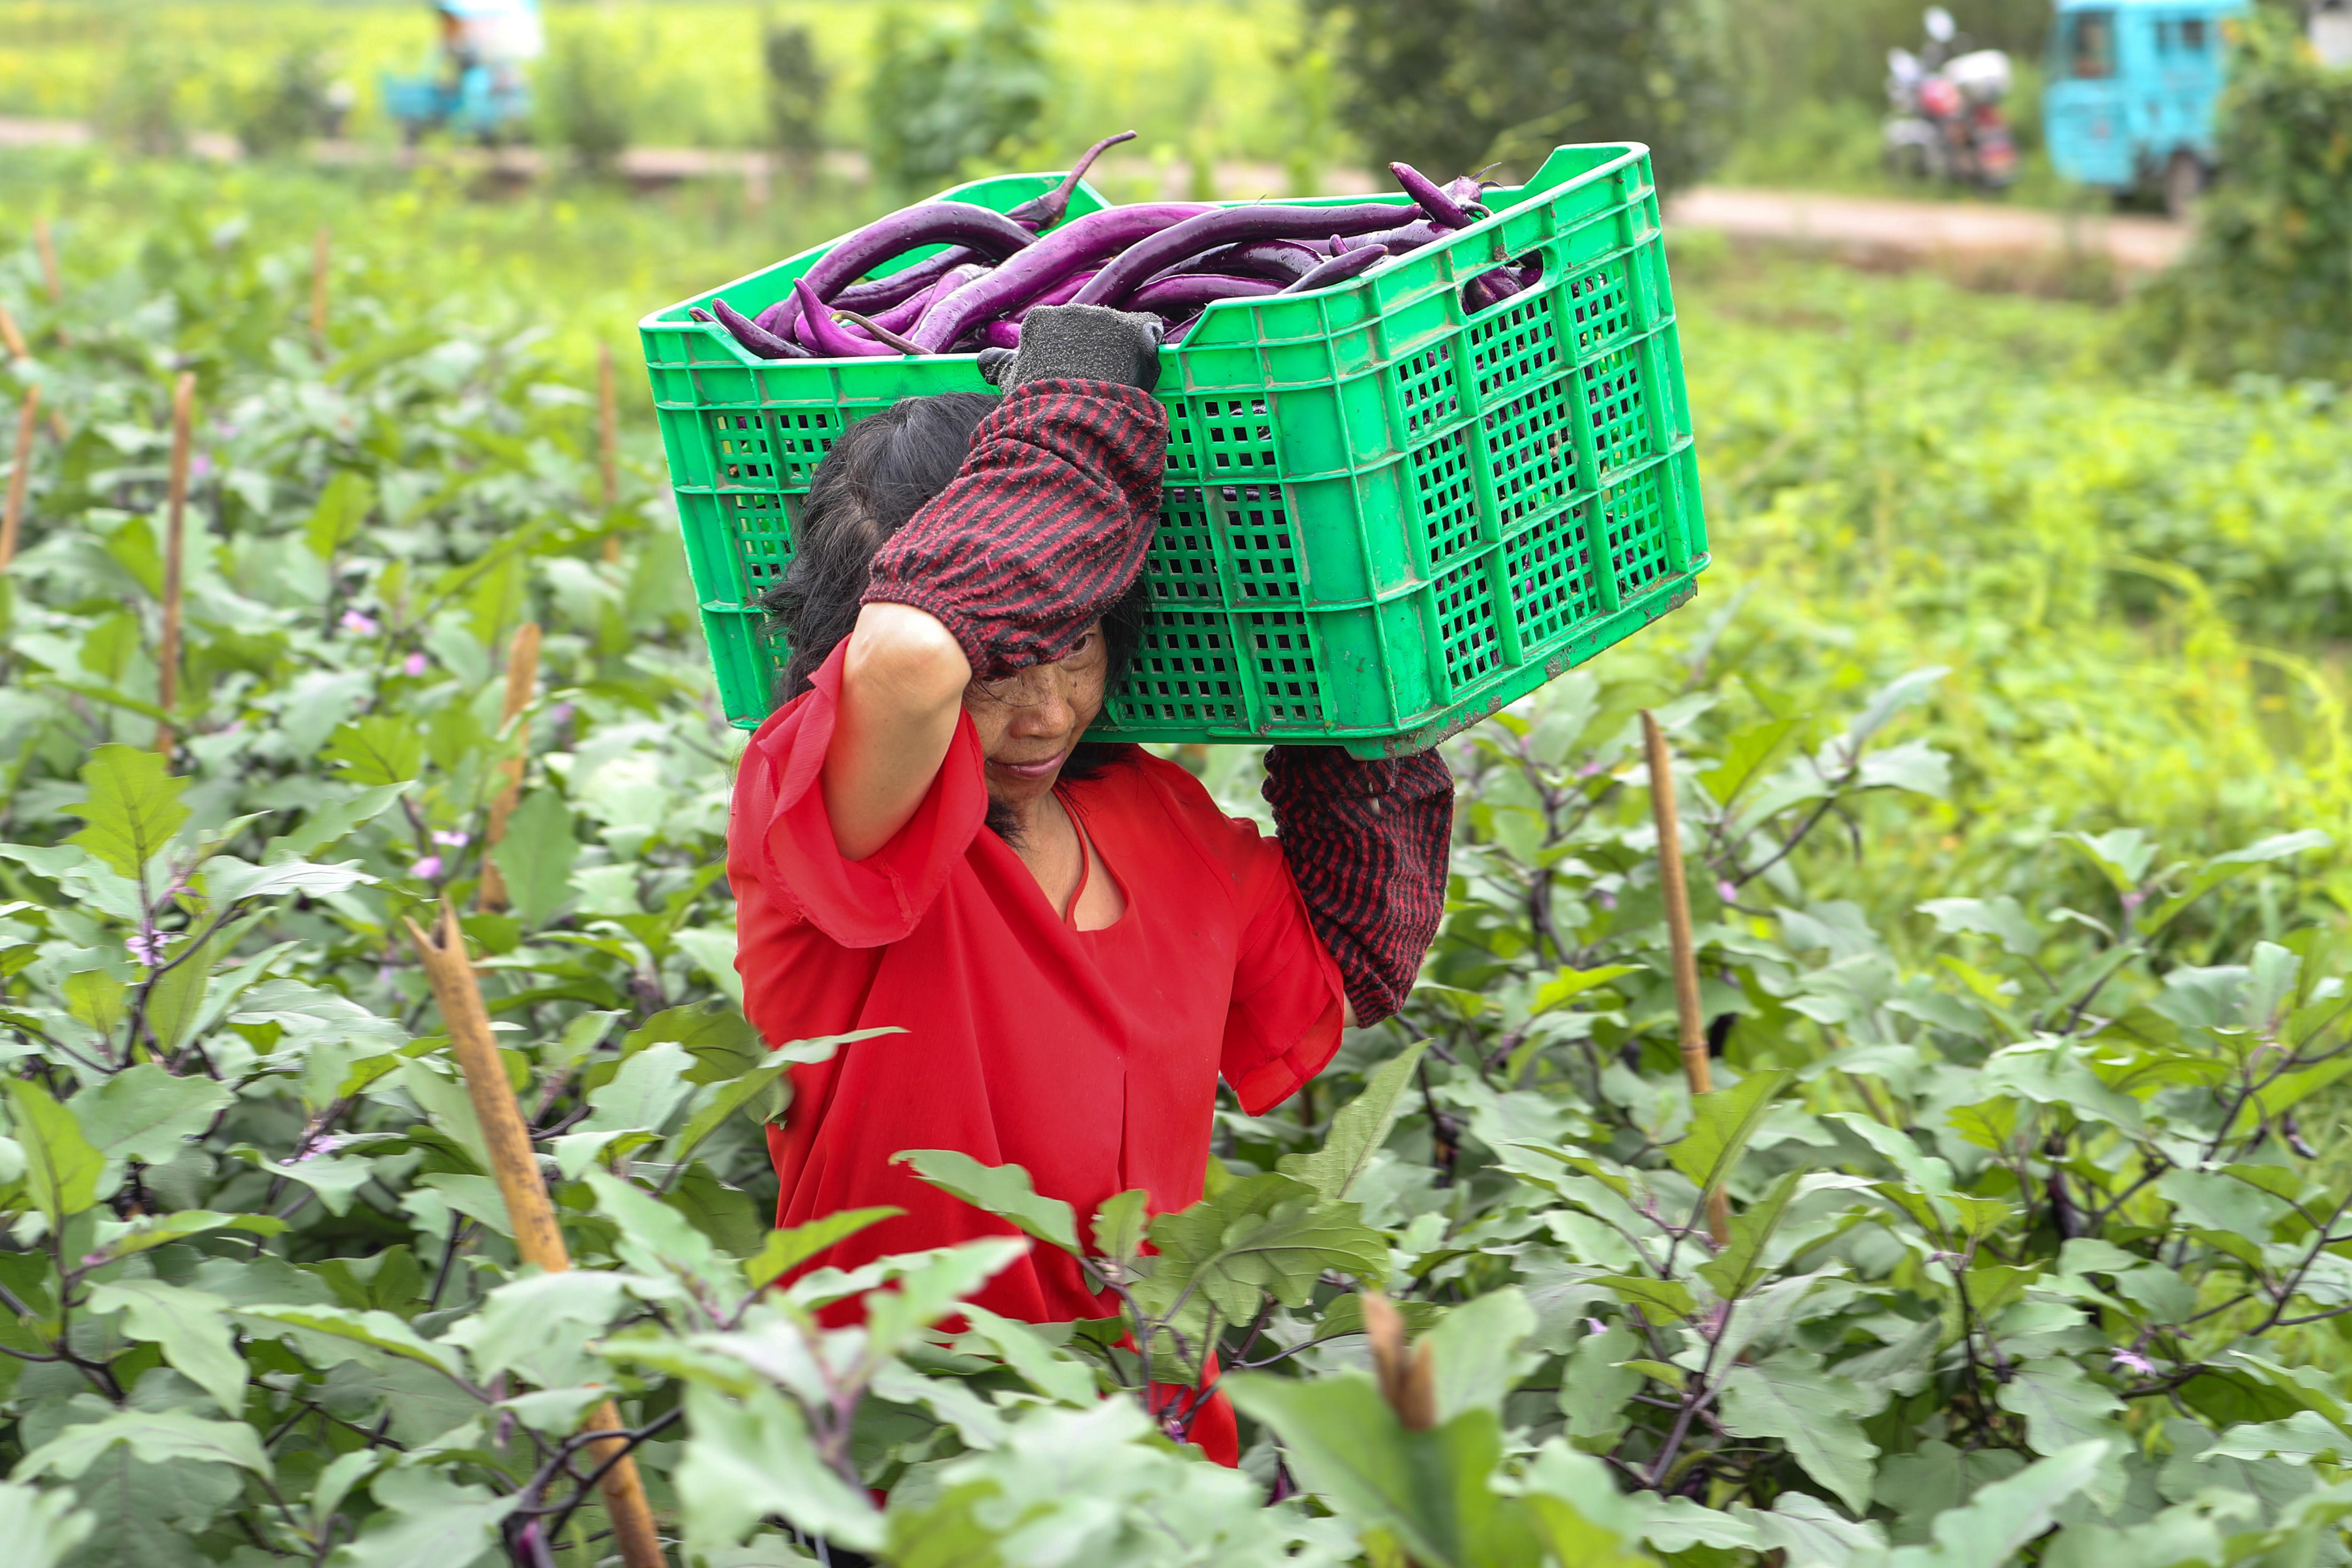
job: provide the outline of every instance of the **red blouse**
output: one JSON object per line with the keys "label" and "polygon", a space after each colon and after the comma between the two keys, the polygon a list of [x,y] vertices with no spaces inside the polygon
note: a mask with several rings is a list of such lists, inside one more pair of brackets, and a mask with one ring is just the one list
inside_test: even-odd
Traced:
{"label": "red blouse", "polygon": [[[1313,932],[1279,846],[1247,822],[1226,817],[1186,771],[1131,747],[1095,778],[1062,786],[1060,796],[1125,894],[1126,912],[1108,929],[1080,931],[1049,903],[1026,865],[982,823],[987,804],[978,733],[962,717],[940,773],[912,819],[881,852],[855,863],[838,854],[817,780],[837,713],[843,650],[838,647],[806,692],[772,715],[753,737],[738,774],[730,832],[729,875],[739,906],[739,957],[748,1016],[772,1044],[887,1025],[905,1032],[852,1043],[825,1063],[793,1068],[793,1100],[785,1125],[769,1131],[782,1191],[778,1225],[790,1226],[841,1209],[890,1204],[908,1212],[845,1240],[809,1266],[842,1266],[1011,1229],[889,1163],[899,1151],[940,1147],[1027,1168],[1039,1192],[1071,1203],[1084,1226],[1103,1199],[1139,1185],[1159,1213],[1200,1198],[1220,1075],[1253,1115],[1283,1100],[1327,1064],[1340,1040],[1343,991],[1338,967]],[[974,1298],[995,1311],[1034,1322],[1107,1315],[1071,1258],[1041,1245]]]}

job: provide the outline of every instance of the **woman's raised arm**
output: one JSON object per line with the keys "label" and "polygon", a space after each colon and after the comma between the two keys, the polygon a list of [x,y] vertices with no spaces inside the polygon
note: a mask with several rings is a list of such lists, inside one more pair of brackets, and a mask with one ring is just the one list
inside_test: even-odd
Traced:
{"label": "woman's raised arm", "polygon": [[862,609],[844,658],[841,709],[821,782],[837,847],[851,860],[876,854],[913,816],[948,753],[970,679],[998,680],[1016,670],[1059,658],[1125,594],[1141,568],[1157,517],[1167,436],[1166,412],[1147,394],[1158,376],[1157,321],[1086,305],[1034,310],[1025,322],[1020,354],[995,364],[1007,396],[976,430],[971,454],[955,479],[884,543],[874,559]]}

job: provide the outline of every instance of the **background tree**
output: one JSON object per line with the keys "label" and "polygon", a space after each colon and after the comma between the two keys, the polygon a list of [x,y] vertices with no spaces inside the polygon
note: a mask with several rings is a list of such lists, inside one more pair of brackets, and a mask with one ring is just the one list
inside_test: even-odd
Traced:
{"label": "background tree", "polygon": [[1033,139],[1046,106],[1053,79],[1045,46],[1046,13],[1039,0],[989,0],[972,24],[919,20],[901,9],[885,15],[875,32],[874,64],[866,91],[868,146],[876,174],[888,184],[903,187],[938,185],[982,165],[1000,169],[1016,150]]}
{"label": "background tree", "polygon": [[762,24],[762,52],[768,115],[773,145],[782,155],[794,176],[805,184],[824,147],[823,114],[831,86],[831,75],[818,59],[812,33],[805,25],[779,23],[772,18]]}
{"label": "background tree", "polygon": [[1649,142],[1661,185],[1687,181],[1704,171],[1721,150],[1728,117],[1730,79],[1723,47],[1726,32],[1712,0],[1308,0],[1313,14],[1339,17],[1338,55],[1349,79],[1340,112],[1363,146],[1422,165],[1442,178],[1500,161],[1514,174],[1530,173],[1549,148],[1562,142],[1630,139]]}

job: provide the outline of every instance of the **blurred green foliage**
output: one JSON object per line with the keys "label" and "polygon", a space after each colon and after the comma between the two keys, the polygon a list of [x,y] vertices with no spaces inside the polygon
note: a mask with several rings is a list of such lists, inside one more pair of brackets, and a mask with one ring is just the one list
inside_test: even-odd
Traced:
{"label": "blurred green foliage", "polygon": [[2352,70],[2322,66],[2300,33],[2299,17],[2279,7],[2250,13],[2242,24],[2221,112],[2218,151],[2222,177],[2200,205],[2194,248],[2143,299],[2141,316],[2151,345],[2206,376],[2251,372],[2352,384]]}
{"label": "blurred green foliage", "polygon": [[1055,82],[1046,51],[1044,0],[987,0],[969,23],[894,5],[875,27],[874,61],[866,89],[866,148],[875,174],[887,184],[900,190],[936,187],[965,172],[1003,167],[1009,156],[1033,142]]}

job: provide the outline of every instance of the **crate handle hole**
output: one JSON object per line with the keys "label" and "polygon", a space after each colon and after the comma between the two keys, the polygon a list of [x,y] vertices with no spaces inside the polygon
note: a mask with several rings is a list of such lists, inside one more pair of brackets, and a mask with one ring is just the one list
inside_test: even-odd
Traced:
{"label": "crate handle hole", "polygon": [[1458,291],[1465,316],[1472,315],[1533,290],[1541,283],[1545,271],[1545,259],[1541,252],[1533,252],[1473,276]]}

